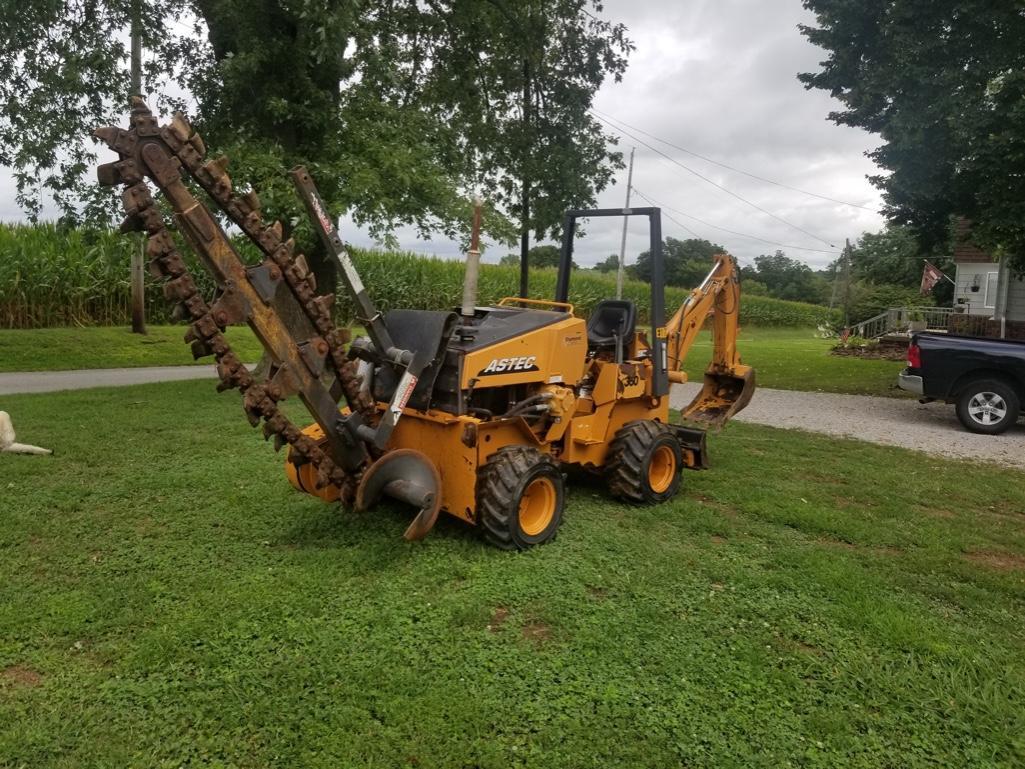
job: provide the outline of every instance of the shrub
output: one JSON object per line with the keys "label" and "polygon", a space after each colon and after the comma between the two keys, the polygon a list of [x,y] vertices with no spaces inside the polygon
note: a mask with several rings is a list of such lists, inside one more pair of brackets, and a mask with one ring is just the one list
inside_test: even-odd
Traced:
{"label": "shrub", "polygon": [[855,335],[851,335],[847,339],[836,344],[832,349],[836,350],[845,349],[854,349],[865,350],[874,348],[879,345],[879,339],[867,338]]}

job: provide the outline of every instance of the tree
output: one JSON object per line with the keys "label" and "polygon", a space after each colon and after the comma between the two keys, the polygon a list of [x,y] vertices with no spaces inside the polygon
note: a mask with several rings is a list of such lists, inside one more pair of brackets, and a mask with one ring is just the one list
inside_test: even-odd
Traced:
{"label": "tree", "polygon": [[[528,253],[528,264],[530,268],[555,268],[559,266],[561,253],[559,247],[552,245],[544,245],[532,247]],[[511,253],[501,258],[500,264],[510,266],[520,265],[521,259],[520,255]],[[576,268],[577,264],[571,259],[571,266]]]}
{"label": "tree", "polygon": [[518,218],[521,262],[521,290],[525,292],[530,238],[558,237],[565,209],[593,207],[597,194],[609,184],[615,170],[623,167],[621,154],[607,149],[612,139],[589,112],[594,95],[608,76],[619,82],[632,47],[624,26],[600,19],[602,0],[434,0],[426,5],[445,10],[437,14],[447,31],[445,44],[429,52],[443,78],[426,78],[426,91],[451,109],[451,122],[460,126],[481,158],[477,171],[490,197]]}
{"label": "tree", "polygon": [[619,265],[619,254],[611,254],[603,260],[594,265],[593,270],[604,273],[617,272]]}
{"label": "tree", "polygon": [[[665,267],[664,275],[666,284],[689,288],[698,285],[712,267],[714,255],[725,251],[724,247],[706,240],[696,239],[679,240],[668,236],[663,242],[662,250]],[[651,282],[651,257],[649,251],[644,251],[639,256],[635,265],[629,268],[631,275],[640,280]]]}
{"label": "tree", "polygon": [[742,268],[742,277],[763,284],[770,296],[780,299],[813,303],[822,303],[828,299],[829,285],[824,277],[815,273],[808,265],[786,256],[783,251],[778,250],[772,255],[762,255],[755,258],[755,266]]}
{"label": "tree", "polygon": [[[629,45],[622,27],[599,19],[600,6],[590,0],[533,0],[521,4],[492,0],[329,0],[283,4],[275,0],[60,0],[24,3],[0,22],[0,163],[16,168],[20,200],[31,214],[38,214],[41,195],[50,194],[68,219],[102,215],[110,193],[98,193],[85,174],[97,159],[86,138],[95,125],[123,123],[129,88],[125,36],[133,6],[140,8],[147,60],[145,88],[151,94],[185,91],[195,99],[197,114],[190,116],[214,154],[228,153],[236,177],[256,183],[267,214],[289,224],[303,221],[284,170],[300,162],[310,167],[332,212],[346,211],[381,238],[397,224],[413,225],[420,231],[457,235],[470,221],[466,191],[484,188],[497,210],[484,217],[492,235],[509,242],[514,234],[505,215],[519,211],[520,229],[553,230],[552,210],[588,202],[608,182],[619,158],[586,110],[605,74],[621,75]],[[321,287],[333,285],[333,262],[313,252],[310,256]],[[182,106],[164,96],[161,107]],[[182,20],[195,18],[195,30],[184,27]],[[304,245],[317,250],[318,241],[310,236]]]}
{"label": "tree", "polygon": [[[921,283],[925,259],[929,259],[934,265],[945,272],[953,270],[954,266],[950,254],[949,244],[940,245],[935,252],[923,251],[909,228],[891,225],[876,233],[864,233],[851,252],[851,270],[854,278],[878,285],[888,284],[917,289]],[[938,304],[947,304],[952,300],[953,287],[949,281],[943,280],[933,288],[932,296]]]}
{"label": "tree", "polygon": [[858,281],[852,284],[849,311],[850,323],[857,323],[868,319],[893,307],[925,306],[934,304],[933,298],[922,297],[917,287],[911,288],[894,284],[876,284],[866,281]]}
{"label": "tree", "polygon": [[945,240],[950,218],[961,214],[974,222],[973,241],[998,256],[1006,256],[1018,270],[1025,270],[1025,45],[1025,17],[1019,3],[982,0],[875,0],[866,3],[847,0],[804,0],[804,5],[816,14],[816,26],[802,26],[803,35],[828,53],[820,71],[799,75],[807,87],[827,90],[845,106],[829,116],[835,123],[860,127],[880,135],[884,143],[869,155],[888,173],[871,178],[885,193],[886,213],[892,223],[910,225],[926,250]]}

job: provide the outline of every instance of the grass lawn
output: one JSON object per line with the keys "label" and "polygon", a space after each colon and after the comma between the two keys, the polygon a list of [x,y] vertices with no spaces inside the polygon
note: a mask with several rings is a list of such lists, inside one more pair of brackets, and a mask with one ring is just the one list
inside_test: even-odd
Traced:
{"label": "grass lawn", "polygon": [[[897,375],[906,363],[834,356],[828,352],[835,341],[816,338],[814,329],[745,328],[741,332],[738,346],[744,362],[755,367],[758,385],[770,388],[890,396],[908,396],[896,386]],[[711,357],[711,335],[705,330],[692,347],[685,368],[692,381],[699,381]]]}
{"label": "grass lawn", "polygon": [[[212,357],[194,361],[189,346],[182,341],[187,328],[183,326],[149,326],[147,335],[132,334],[128,327],[55,328],[26,330],[0,330],[0,372],[179,365],[212,363]],[[258,361],[262,354],[262,348],[247,326],[228,328],[228,339],[245,361]]]}
{"label": "grass lawn", "polygon": [[[133,335],[125,328],[72,328],[9,331],[0,329],[0,371],[39,371],[64,369],[180,365],[194,363],[189,348],[182,340],[184,326],[153,326],[147,336]],[[739,344],[744,361],[756,367],[758,384],[763,387],[876,395],[903,396],[904,392],[896,388],[897,373],[904,367],[903,363],[832,356],[828,353],[832,342],[816,338],[812,329],[744,328]],[[692,348],[687,369],[690,378],[698,381],[711,356],[711,336],[705,331]],[[248,328],[229,328],[229,339],[246,361],[255,361],[261,357],[262,349]],[[213,359],[207,358],[198,362],[208,363]]]}
{"label": "grass lawn", "polygon": [[56,448],[54,458],[0,455],[0,765],[6,767],[747,767],[1012,767],[1025,763],[1025,474],[848,441],[736,423],[710,441],[713,470],[687,474],[682,496],[658,508],[633,508],[612,502],[598,485],[574,485],[558,540],[522,555],[483,546],[470,529],[447,517],[422,544],[401,541],[409,512],[396,506],[357,516],[290,491],[280,460],[246,423],[235,394],[215,395],[209,381],[4,398],[23,440]]}

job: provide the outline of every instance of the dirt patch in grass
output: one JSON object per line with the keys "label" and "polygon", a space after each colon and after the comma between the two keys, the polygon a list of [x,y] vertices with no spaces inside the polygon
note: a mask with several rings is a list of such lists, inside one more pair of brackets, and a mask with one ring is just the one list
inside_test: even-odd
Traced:
{"label": "dirt patch in grass", "polygon": [[940,508],[921,505],[916,505],[915,509],[925,515],[936,518],[945,519],[953,519],[957,517],[958,513],[955,511],[940,507]]}
{"label": "dirt patch in grass", "polygon": [[869,348],[852,347],[848,348],[836,347],[831,350],[831,355],[841,357],[852,357],[873,360],[904,361],[907,356],[907,345],[897,346],[879,345]]}
{"label": "dirt patch in grass", "polygon": [[528,623],[523,626],[522,631],[523,638],[533,643],[537,646],[541,646],[551,640],[551,630],[550,626],[543,622],[535,620]]}
{"label": "dirt patch in grass", "polygon": [[800,653],[815,656],[821,656],[825,653],[823,649],[812,644],[793,638],[775,634],[773,640],[776,647],[785,652],[792,653]]}
{"label": "dirt patch in grass", "polygon": [[725,518],[735,519],[739,516],[736,509],[726,504],[705,495],[698,495],[697,498],[698,503],[710,507],[723,514]]}
{"label": "dirt patch in grass", "polygon": [[30,688],[38,686],[42,683],[42,675],[36,671],[26,667],[18,665],[14,665],[6,668],[0,671],[0,679],[10,683],[17,687],[25,687]]}
{"label": "dirt patch in grass", "polygon": [[1000,571],[1025,571],[1025,556],[999,551],[976,551],[965,554],[965,558],[973,563],[985,566]]}
{"label": "dirt patch in grass", "polygon": [[880,546],[862,545],[828,537],[823,537],[815,540],[817,544],[828,547],[834,547],[850,551],[858,551],[891,556],[899,556],[904,554],[903,550],[897,547],[891,546]]}
{"label": "dirt patch in grass", "polygon": [[509,609],[505,607],[497,607],[494,612],[487,626],[487,630],[491,632],[498,632],[507,619],[510,613]]}
{"label": "dirt patch in grass", "polygon": [[598,586],[588,585],[586,589],[589,596],[596,600],[603,600],[607,597],[608,589],[603,587]]}

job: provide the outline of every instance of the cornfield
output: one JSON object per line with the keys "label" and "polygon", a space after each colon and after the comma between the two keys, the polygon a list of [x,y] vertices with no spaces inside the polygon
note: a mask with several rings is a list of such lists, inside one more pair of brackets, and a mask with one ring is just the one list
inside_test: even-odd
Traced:
{"label": "cornfield", "polygon": [[[29,225],[0,225],[0,328],[27,328],[81,325],[122,325],[129,322],[129,268],[131,249],[139,247],[139,240],[110,231],[79,229],[63,230],[51,224]],[[395,308],[440,309],[456,307],[462,298],[463,264],[458,261],[424,257],[413,253],[353,249],[352,256],[373,300],[384,310]],[[762,326],[812,326],[830,319],[830,312],[823,307],[756,296],[743,296],[740,322]],[[570,299],[581,313],[587,315],[598,301],[615,295],[614,276],[579,269],[572,275]],[[479,304],[489,304],[518,293],[519,268],[484,264],[479,279]],[[163,297],[159,283],[147,278],[147,319],[154,324],[170,322],[170,305]],[[531,273],[531,297],[553,298],[557,271],[545,268]],[[642,318],[646,317],[651,291],[647,283],[627,280],[623,294],[637,303]],[[688,295],[685,289],[666,287],[666,308],[671,313]],[[193,272],[209,297],[215,289],[212,282],[183,248]],[[351,321],[349,303],[339,300],[337,307],[340,320]]]}

